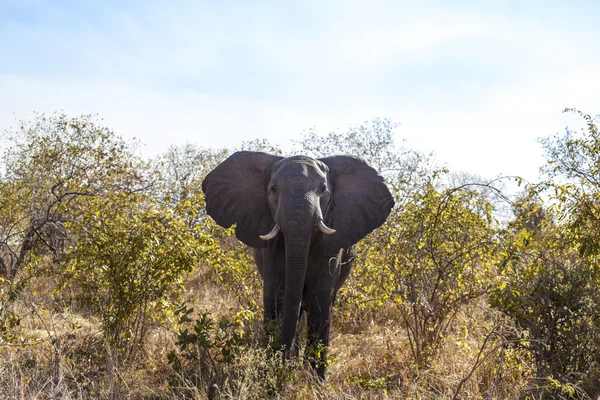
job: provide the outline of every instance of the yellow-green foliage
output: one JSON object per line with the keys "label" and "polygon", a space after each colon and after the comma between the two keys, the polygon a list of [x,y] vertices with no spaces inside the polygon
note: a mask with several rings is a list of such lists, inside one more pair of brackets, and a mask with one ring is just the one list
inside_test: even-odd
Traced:
{"label": "yellow-green foliage", "polygon": [[343,292],[344,296],[364,307],[376,310],[388,302],[394,305],[404,324],[415,360],[419,364],[426,364],[441,344],[458,311],[473,299],[484,294],[493,282],[494,256],[497,244],[494,235],[491,204],[478,191],[465,188],[441,191],[429,184],[424,184],[421,191],[415,191],[413,196],[403,208],[395,210],[385,225],[362,244],[363,254],[350,285]]}
{"label": "yellow-green foliage", "polygon": [[211,251],[212,240],[198,229],[189,227],[181,216],[186,210],[181,207],[173,209],[158,206],[145,196],[137,194],[114,193],[90,202],[90,206],[76,224],[67,224],[67,228],[76,233],[78,239],[65,257],[62,271],[64,275],[62,286],[73,285],[80,301],[93,308],[93,312],[102,318],[103,331],[110,343],[129,358],[144,341],[149,329],[172,314],[172,300],[176,298],[183,285],[184,276]]}

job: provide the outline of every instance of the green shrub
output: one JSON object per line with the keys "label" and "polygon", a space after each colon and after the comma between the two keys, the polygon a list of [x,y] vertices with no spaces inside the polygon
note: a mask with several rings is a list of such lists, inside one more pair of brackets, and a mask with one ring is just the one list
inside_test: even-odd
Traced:
{"label": "green shrub", "polygon": [[211,240],[197,229],[190,228],[176,211],[155,205],[142,195],[121,193],[95,199],[82,216],[80,224],[68,227],[79,233],[79,238],[65,260],[63,285],[74,284],[79,300],[90,307],[102,320],[103,332],[119,363],[133,358],[144,342],[150,329],[173,313],[173,302],[182,286],[185,273],[189,272],[211,246]]}
{"label": "green shrub", "polygon": [[191,318],[193,310],[183,303],[176,312],[178,320],[176,348],[169,353],[168,358],[173,370],[170,381],[171,390],[177,397],[194,398],[202,394],[211,398],[221,395],[227,398],[235,398],[258,399],[270,397],[282,388],[288,369],[281,353],[261,346],[249,337],[247,329],[247,319],[245,313],[239,313],[232,319],[222,317],[217,321],[207,313],[202,313],[196,318]]}
{"label": "green shrub", "polygon": [[[512,346],[527,349],[532,356],[536,366],[536,376],[544,383],[549,379],[562,385],[589,386],[593,377],[589,373],[598,370],[600,358],[600,315],[598,311],[599,299],[594,270],[581,255],[567,227],[558,225],[553,210],[543,210],[538,202],[529,197],[516,204],[517,216],[509,225],[502,238],[507,251],[500,267],[502,282],[491,294],[491,304],[509,316],[519,329],[520,335],[512,338]],[[543,384],[539,387],[551,397],[555,391],[556,387]]]}
{"label": "green shrub", "polygon": [[403,208],[392,213],[386,224],[371,236],[363,245],[363,259],[356,267],[355,276],[348,288],[343,292],[345,297],[368,307],[380,308],[387,302],[393,304],[398,312],[409,339],[413,357],[417,365],[425,366],[436,353],[459,310],[473,299],[486,293],[493,275],[492,268],[496,245],[492,223],[492,208],[485,198],[476,191],[464,189],[441,192],[430,185],[425,185],[422,192],[415,192],[414,197]]}

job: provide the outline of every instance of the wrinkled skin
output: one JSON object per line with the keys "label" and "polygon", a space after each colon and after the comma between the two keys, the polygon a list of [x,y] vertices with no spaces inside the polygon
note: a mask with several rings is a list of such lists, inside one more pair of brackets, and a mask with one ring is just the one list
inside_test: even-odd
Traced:
{"label": "wrinkled skin", "polygon": [[357,242],[384,222],[395,203],[381,176],[359,157],[339,156],[316,159],[300,156],[286,158],[264,153],[243,151],[232,155],[207,175],[202,185],[206,198],[206,211],[218,224],[226,228],[235,223],[237,239],[254,248],[255,259],[264,283],[264,316],[266,332],[274,338],[279,338],[279,345],[289,354],[295,352],[295,340],[298,322],[302,312],[307,312],[308,346],[305,353],[320,378],[325,379],[326,351],[329,341],[332,307],[338,290],[349,275]]}

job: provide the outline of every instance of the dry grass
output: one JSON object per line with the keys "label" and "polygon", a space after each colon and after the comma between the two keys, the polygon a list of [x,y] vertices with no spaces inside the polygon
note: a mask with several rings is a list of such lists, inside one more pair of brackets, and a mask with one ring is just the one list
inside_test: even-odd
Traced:
{"label": "dry grass", "polygon": [[[482,301],[458,317],[455,326],[440,352],[427,369],[416,369],[411,363],[410,345],[401,324],[394,317],[393,307],[361,319],[344,312],[342,307],[335,317],[331,338],[331,362],[328,383],[317,383],[307,368],[301,365],[289,370],[259,347],[250,347],[233,363],[220,369],[219,383],[208,387],[179,379],[179,386],[173,386],[173,378],[177,373],[167,361],[167,354],[176,347],[174,331],[166,325],[154,330],[145,343],[142,354],[134,361],[116,368],[111,353],[102,336],[100,323],[82,308],[56,308],[49,291],[40,284],[35,287],[36,295],[27,292],[18,306],[21,314],[26,315],[21,324],[19,334],[24,338],[21,346],[0,347],[0,398],[33,399],[124,398],[225,398],[248,399],[266,398],[333,399],[452,399],[461,380],[470,374],[485,332],[475,321],[490,319],[490,312]],[[488,356],[463,384],[458,398],[504,399],[516,397],[527,385],[530,372],[521,369],[526,360],[512,361],[498,350]],[[216,317],[232,315],[239,308],[234,293],[214,284],[206,273],[197,272],[187,280],[185,297],[198,312],[208,311]]]}

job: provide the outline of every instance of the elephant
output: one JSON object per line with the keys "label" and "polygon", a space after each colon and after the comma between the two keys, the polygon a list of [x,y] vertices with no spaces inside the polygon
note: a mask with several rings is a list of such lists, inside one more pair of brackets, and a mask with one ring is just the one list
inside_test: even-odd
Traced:
{"label": "elephant", "polygon": [[236,223],[235,231],[237,239],[254,249],[254,258],[263,281],[264,322],[267,334],[288,357],[297,351],[297,330],[300,317],[306,311],[308,337],[305,353],[318,377],[325,381],[327,353],[333,304],[338,291],[350,273],[358,241],[384,223],[395,203],[381,175],[364,160],[355,156],[334,156],[316,159],[300,155],[286,158],[262,152],[240,151],[233,154],[207,174],[202,183],[207,212],[219,226],[227,228]]}

